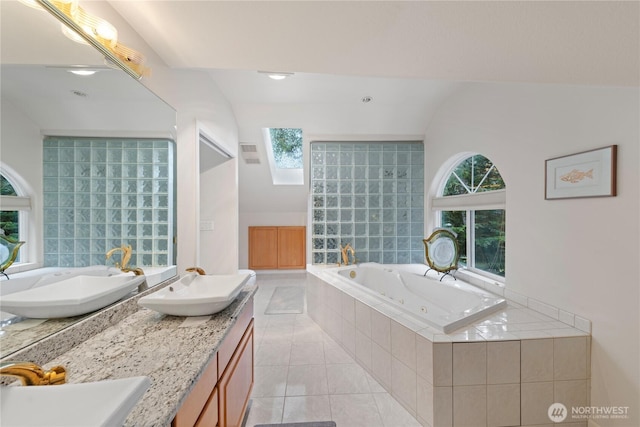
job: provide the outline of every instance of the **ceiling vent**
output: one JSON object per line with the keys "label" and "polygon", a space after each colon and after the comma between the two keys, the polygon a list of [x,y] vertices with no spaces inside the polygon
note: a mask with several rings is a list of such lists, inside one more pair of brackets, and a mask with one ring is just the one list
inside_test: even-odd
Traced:
{"label": "ceiling vent", "polygon": [[240,144],[240,149],[242,157],[245,161],[246,164],[260,164],[259,153],[258,155],[257,145],[253,144]]}

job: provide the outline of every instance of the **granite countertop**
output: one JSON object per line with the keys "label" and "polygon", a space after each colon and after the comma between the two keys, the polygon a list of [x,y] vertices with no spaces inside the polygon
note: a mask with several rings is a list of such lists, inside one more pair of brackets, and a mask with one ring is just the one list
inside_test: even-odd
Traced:
{"label": "granite countertop", "polygon": [[62,364],[67,370],[67,383],[80,383],[147,375],[151,380],[151,386],[126,419],[125,426],[154,426],[169,425],[186,397],[192,389],[240,313],[253,296],[257,286],[247,286],[228,308],[218,314],[201,318],[190,318],[170,316],[142,308],[116,324],[90,338],[47,363],[46,368]]}

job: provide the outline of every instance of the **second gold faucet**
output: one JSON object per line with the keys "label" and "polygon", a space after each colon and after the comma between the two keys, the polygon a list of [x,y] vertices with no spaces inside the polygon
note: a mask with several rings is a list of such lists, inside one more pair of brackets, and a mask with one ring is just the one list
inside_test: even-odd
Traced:
{"label": "second gold faucet", "polygon": [[60,366],[56,366],[49,370],[45,370],[36,364],[29,362],[2,362],[0,365],[0,375],[5,376],[10,376],[18,378],[24,386],[41,385],[57,385],[66,383],[66,371],[64,367]]}
{"label": "second gold faucet", "polygon": [[140,275],[144,275],[144,271],[140,268],[130,268],[129,264],[133,251],[131,245],[123,245],[122,246],[113,248],[106,253],[106,260],[109,260],[113,254],[119,251],[122,252],[122,257],[120,263],[116,262],[115,267],[120,269],[123,273],[132,272],[137,276]]}
{"label": "second gold faucet", "polygon": [[350,243],[347,243],[347,245],[343,247],[341,244],[340,246],[342,262],[343,263],[339,263],[339,265],[349,265],[349,251],[351,254],[352,260],[352,264],[356,264],[355,250],[351,245]]}

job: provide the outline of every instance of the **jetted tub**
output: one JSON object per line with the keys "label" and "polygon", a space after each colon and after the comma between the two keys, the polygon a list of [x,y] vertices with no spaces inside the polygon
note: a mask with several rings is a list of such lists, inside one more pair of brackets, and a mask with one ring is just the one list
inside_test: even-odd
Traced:
{"label": "jetted tub", "polygon": [[428,277],[399,269],[395,266],[383,265],[375,263],[364,263],[356,266],[336,268],[326,272],[378,298],[383,302],[391,303],[408,313],[419,318],[444,333],[448,333],[474,322],[507,306],[507,301],[503,298],[459,280],[450,279],[442,282],[437,278]]}

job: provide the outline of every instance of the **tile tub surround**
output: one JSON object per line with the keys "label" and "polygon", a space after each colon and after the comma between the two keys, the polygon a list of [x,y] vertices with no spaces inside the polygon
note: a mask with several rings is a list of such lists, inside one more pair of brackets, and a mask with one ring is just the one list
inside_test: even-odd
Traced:
{"label": "tile tub surround", "polygon": [[[551,424],[546,411],[553,402],[563,403],[568,407],[589,405],[591,340],[588,334],[515,303],[510,302],[507,308],[465,328],[448,335],[440,333],[419,320],[340,282],[328,283],[320,268],[311,266],[307,289],[307,304],[309,316],[337,342],[424,426],[502,426]],[[583,425],[585,420],[576,420],[573,426]],[[572,423],[569,416],[564,423]]]}
{"label": "tile tub surround", "polygon": [[142,308],[115,325],[92,337],[65,353],[49,361],[44,367],[48,368],[55,365],[64,365],[68,372],[68,383],[78,383],[147,375],[151,380],[151,386],[126,419],[125,426],[154,426],[169,425],[183,402],[195,385],[209,362],[215,355],[219,346],[243,309],[251,309],[256,286],[247,286],[227,309],[213,316],[209,320],[189,325],[185,324],[185,317],[169,316]]}

